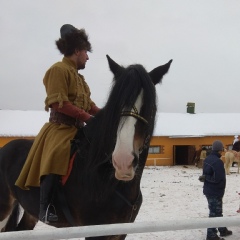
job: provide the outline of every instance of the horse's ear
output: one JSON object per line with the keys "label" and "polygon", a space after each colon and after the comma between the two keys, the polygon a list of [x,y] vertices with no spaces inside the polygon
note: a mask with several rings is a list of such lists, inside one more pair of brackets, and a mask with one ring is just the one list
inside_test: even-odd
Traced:
{"label": "horse's ear", "polygon": [[107,55],[106,55],[110,69],[115,76],[119,71],[123,69],[123,68],[114,61]]}
{"label": "horse's ear", "polygon": [[158,67],[153,69],[151,72],[149,72],[150,77],[152,80],[155,86],[158,83],[160,83],[163,77],[168,71],[172,62],[172,58],[169,62],[164,65]]}

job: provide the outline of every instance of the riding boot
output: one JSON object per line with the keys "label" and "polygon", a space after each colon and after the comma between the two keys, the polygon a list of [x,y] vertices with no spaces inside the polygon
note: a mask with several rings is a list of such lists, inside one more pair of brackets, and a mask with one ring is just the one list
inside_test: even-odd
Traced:
{"label": "riding boot", "polygon": [[58,221],[58,217],[56,213],[55,207],[51,204],[53,197],[54,193],[57,187],[59,176],[54,174],[49,174],[51,175],[46,175],[41,178],[40,185],[40,203],[39,220],[46,223],[50,222],[54,222]]}

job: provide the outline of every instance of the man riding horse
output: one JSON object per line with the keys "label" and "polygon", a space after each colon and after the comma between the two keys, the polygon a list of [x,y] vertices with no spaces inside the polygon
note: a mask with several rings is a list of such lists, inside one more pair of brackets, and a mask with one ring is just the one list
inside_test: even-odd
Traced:
{"label": "man riding horse", "polygon": [[53,222],[59,220],[53,208],[48,208],[54,188],[59,180],[59,175],[66,175],[68,169],[70,153],[70,142],[77,133],[77,129],[81,127],[93,117],[99,110],[90,97],[90,90],[83,76],[78,73],[78,70],[84,69],[86,63],[89,58],[87,52],[91,50],[91,45],[84,29],[77,29],[69,24],[64,24],[60,30],[61,38],[56,41],[57,48],[64,56],[61,62],[56,63],[48,69],[43,80],[47,95],[45,102],[47,112],[50,107],[50,115],[49,122],[44,125],[37,136],[29,153],[28,157],[19,177],[16,182],[16,185],[23,189],[29,189],[30,186],[38,187],[40,183],[40,207],[39,220],[46,222]]}

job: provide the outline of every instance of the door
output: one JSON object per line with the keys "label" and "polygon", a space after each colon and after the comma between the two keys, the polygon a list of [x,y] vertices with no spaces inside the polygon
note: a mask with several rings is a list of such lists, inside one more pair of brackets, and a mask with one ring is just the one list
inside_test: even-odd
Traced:
{"label": "door", "polygon": [[176,145],[174,146],[173,147],[173,165],[191,165],[195,164],[193,162],[195,151],[195,146],[193,145]]}

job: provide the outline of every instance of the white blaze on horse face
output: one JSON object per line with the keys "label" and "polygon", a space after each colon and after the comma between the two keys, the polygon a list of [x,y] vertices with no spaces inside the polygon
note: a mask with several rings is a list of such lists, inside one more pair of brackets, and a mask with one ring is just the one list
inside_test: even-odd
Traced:
{"label": "white blaze on horse face", "polygon": [[[115,172],[115,177],[119,180],[129,181],[133,179],[134,177],[135,172],[132,163],[134,159],[133,153],[134,151],[134,144],[135,126],[137,119],[132,116],[127,116],[123,125],[120,124],[119,126],[115,148],[112,155],[112,159],[113,165],[116,171]],[[141,108],[142,104],[143,91],[141,91],[135,103],[135,106],[139,113]],[[139,155],[139,151],[134,153],[138,156]]]}

